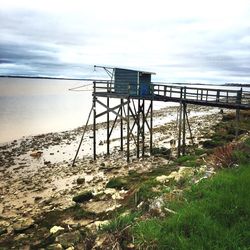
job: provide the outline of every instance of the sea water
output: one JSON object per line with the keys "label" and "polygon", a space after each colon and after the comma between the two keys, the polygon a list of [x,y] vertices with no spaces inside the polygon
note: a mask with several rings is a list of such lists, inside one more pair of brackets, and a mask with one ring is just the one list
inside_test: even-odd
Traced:
{"label": "sea water", "polygon": [[92,104],[92,100],[91,91],[79,92],[72,92],[67,89],[83,84],[79,81],[36,79],[12,78],[0,78],[0,142],[5,142],[25,136],[72,129],[83,125],[85,121]]}

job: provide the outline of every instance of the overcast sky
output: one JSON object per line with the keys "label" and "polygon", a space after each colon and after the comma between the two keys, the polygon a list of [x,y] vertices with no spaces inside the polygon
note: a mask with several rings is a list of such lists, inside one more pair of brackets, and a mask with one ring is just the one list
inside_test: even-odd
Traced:
{"label": "overcast sky", "polygon": [[36,75],[78,77],[94,77],[99,74],[93,71],[93,65],[104,65],[140,69],[156,72],[155,80],[170,82],[199,82],[214,83],[235,82],[250,83],[250,1],[238,0],[205,0],[181,0],[145,1],[128,0],[124,1],[114,0],[97,1],[58,0],[0,0],[0,75]]}

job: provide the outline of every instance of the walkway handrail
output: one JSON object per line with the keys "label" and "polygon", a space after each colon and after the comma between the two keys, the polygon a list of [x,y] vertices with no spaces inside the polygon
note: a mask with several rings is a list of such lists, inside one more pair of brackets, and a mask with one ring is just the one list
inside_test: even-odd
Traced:
{"label": "walkway handrail", "polygon": [[[211,88],[187,86],[180,86],[172,85],[156,84],[152,83],[149,87],[150,90],[146,93],[147,97],[151,97],[152,99],[163,98],[167,101],[180,101],[178,100],[187,101],[194,101],[198,102],[211,103],[211,102],[221,104],[223,103],[232,105],[237,104],[250,105],[250,91],[243,91],[242,88],[238,90],[227,89],[217,88],[219,89],[213,87]],[[127,83],[129,82],[124,83],[124,88],[120,89],[120,84],[118,89],[114,81],[94,81],[94,93],[103,93],[122,94],[127,95],[133,97],[145,97],[140,90],[140,86],[136,85]]]}

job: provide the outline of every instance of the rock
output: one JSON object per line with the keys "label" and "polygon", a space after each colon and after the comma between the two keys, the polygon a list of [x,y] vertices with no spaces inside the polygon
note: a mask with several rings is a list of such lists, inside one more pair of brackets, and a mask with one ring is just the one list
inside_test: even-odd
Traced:
{"label": "rock", "polygon": [[194,169],[191,167],[180,167],[179,171],[178,172],[181,176],[185,178],[185,177],[189,177],[194,175]]}
{"label": "rock", "polygon": [[66,249],[67,250],[72,250],[76,249],[72,246]]}
{"label": "rock", "polygon": [[162,197],[158,197],[149,204],[149,212],[154,215],[160,216],[164,216],[163,211],[162,213],[162,208],[164,204],[164,201]]}
{"label": "rock", "polygon": [[198,171],[199,173],[203,173],[207,170],[207,166],[205,165],[204,165],[200,167]]}
{"label": "rock", "polygon": [[21,220],[17,222],[13,225],[14,232],[18,233],[22,233],[23,232],[34,225],[34,220],[32,218],[28,218],[28,219]]}
{"label": "rock", "polygon": [[76,181],[78,185],[84,184],[85,182],[85,178],[83,177],[79,177]]}
{"label": "rock", "polygon": [[93,223],[93,220],[91,219],[79,219],[75,220],[71,219],[67,219],[63,221],[64,224],[68,224],[66,225],[73,229],[75,228],[76,229],[80,228],[78,227],[83,227],[91,223]]}
{"label": "rock", "polygon": [[102,226],[109,224],[109,220],[105,220],[103,221],[96,221],[86,226],[88,228],[93,231],[99,230]]}
{"label": "rock", "polygon": [[1,228],[0,226],[0,235],[7,233],[7,228]]}
{"label": "rock", "polygon": [[27,235],[23,233],[20,234],[15,237],[15,241],[19,241],[24,239],[27,238]]}
{"label": "rock", "polygon": [[109,208],[115,205],[117,203],[111,199],[110,199],[106,201],[95,201],[84,204],[83,208],[85,211],[97,214],[103,213],[104,212]]}
{"label": "rock", "polygon": [[107,240],[108,236],[107,234],[104,234],[100,235],[96,238],[95,243],[93,247],[93,249],[101,249],[102,246],[106,240]]}
{"label": "rock", "polygon": [[60,226],[54,226],[50,229],[50,233],[53,234],[58,233],[56,232],[60,231],[64,230],[64,228]]}
{"label": "rock", "polygon": [[8,228],[10,225],[10,223],[4,220],[1,220],[0,223],[0,228]]}
{"label": "rock", "polygon": [[176,171],[171,172],[171,174],[166,177],[169,179],[173,179],[177,182],[178,182],[183,179],[186,178],[190,177],[194,175],[194,169],[190,167],[180,167],[178,172]]}
{"label": "rock", "polygon": [[60,235],[56,238],[56,242],[57,242],[62,245],[63,248],[68,248],[73,246],[81,241],[81,235],[79,231],[75,231],[73,232],[65,233]]}
{"label": "rock", "polygon": [[36,152],[32,152],[30,155],[31,157],[36,158],[40,158],[43,153],[42,151],[34,151]]}
{"label": "rock", "polygon": [[208,178],[209,177],[204,176],[194,181],[195,184],[197,184],[201,181]]}
{"label": "rock", "polygon": [[113,205],[113,206],[106,209],[105,212],[108,212],[113,211],[117,208],[121,207],[121,204],[117,204]]}
{"label": "rock", "polygon": [[106,188],[104,191],[105,194],[111,194],[111,195],[116,193],[117,192],[115,188]]}
{"label": "rock", "polygon": [[129,243],[127,246],[128,249],[135,249],[135,245],[133,243]]}
{"label": "rock", "polygon": [[54,244],[47,246],[46,250],[63,250],[63,248],[61,244]]}
{"label": "rock", "polygon": [[92,192],[88,191],[83,191],[85,192],[80,193],[73,197],[73,201],[79,203],[81,203],[89,200],[93,198],[93,196]]}
{"label": "rock", "polygon": [[38,202],[39,201],[43,198],[40,196],[36,196],[35,198],[34,196],[34,201]]}
{"label": "rock", "polygon": [[121,200],[124,198],[119,194],[121,193],[117,192],[113,194],[112,197],[113,200]]}
{"label": "rock", "polygon": [[169,182],[169,177],[165,175],[160,175],[162,176],[157,176],[156,178],[156,182],[157,181],[161,183],[164,183]]}
{"label": "rock", "polygon": [[174,171],[170,173],[167,177],[168,179],[172,179],[176,180],[179,179],[179,175],[177,171]]}

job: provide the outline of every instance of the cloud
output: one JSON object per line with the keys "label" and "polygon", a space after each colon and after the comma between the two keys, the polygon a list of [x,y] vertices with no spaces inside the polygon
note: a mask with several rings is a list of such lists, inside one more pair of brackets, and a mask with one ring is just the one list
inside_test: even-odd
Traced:
{"label": "cloud", "polygon": [[97,64],[133,68],[138,68],[157,72],[155,80],[180,81],[188,81],[197,80],[206,82],[250,81],[249,69],[250,47],[250,19],[249,13],[250,7],[249,1],[198,1],[194,0],[186,1],[162,1],[158,0],[151,3],[139,1],[127,1],[122,3],[112,0],[96,2],[88,1],[37,1],[25,0],[21,2],[12,0],[8,1],[0,0],[1,5],[0,16],[0,74],[43,75],[77,77],[93,76],[92,65]]}

